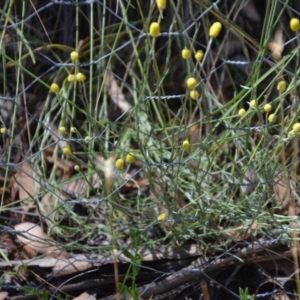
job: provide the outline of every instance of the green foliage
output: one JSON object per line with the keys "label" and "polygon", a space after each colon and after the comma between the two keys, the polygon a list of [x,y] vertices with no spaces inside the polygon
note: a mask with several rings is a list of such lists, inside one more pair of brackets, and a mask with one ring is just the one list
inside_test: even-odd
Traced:
{"label": "green foliage", "polygon": [[[130,265],[127,271],[124,281],[124,283],[119,283],[120,293],[132,297],[133,300],[135,300],[139,299],[139,291],[137,290],[136,279],[137,276],[140,270],[142,261],[142,258],[138,252],[139,252],[140,247],[144,244],[144,240],[141,234],[138,230],[132,230],[130,236],[133,242],[130,247],[130,250],[134,253],[133,255],[131,251],[130,253],[126,248],[122,249],[122,252],[125,257],[129,259],[130,263]],[[126,286],[126,282],[131,282],[131,287],[128,287],[128,283]]]}
{"label": "green foliage", "polygon": [[249,295],[248,291],[248,287],[247,289],[246,287],[244,291],[242,288],[239,288],[239,294],[241,298],[241,300],[253,300],[256,298],[253,296]]}
{"label": "green foliage", "polygon": [[[46,288],[40,289],[42,290],[37,290],[30,287],[20,286],[20,290],[24,292],[28,295],[31,295],[36,297],[36,299],[44,300],[48,300],[52,298],[50,296],[49,294],[49,290],[48,292]],[[64,297],[60,295],[57,295],[56,298],[58,300],[69,300],[72,299],[68,296]]]}
{"label": "green foliage", "polygon": [[[5,162],[3,174],[3,191],[7,190],[12,168],[18,174],[24,161],[28,162],[33,171],[29,176],[34,186],[28,194],[51,236],[60,240],[67,251],[102,252],[110,253],[117,248],[131,261],[124,282],[118,284],[119,291],[135,299],[139,296],[135,280],[139,273],[142,259],[138,251],[141,246],[181,245],[191,241],[200,244],[204,251],[225,250],[230,243],[250,236],[254,240],[264,236],[291,244],[300,227],[287,212],[286,195],[292,195],[295,202],[298,198],[298,131],[294,129],[299,122],[299,39],[294,31],[289,30],[286,20],[293,14],[292,5],[270,0],[266,2],[265,12],[254,11],[260,30],[251,27],[253,21],[242,22],[239,16],[247,15],[245,1],[169,1],[166,10],[160,11],[148,1],[103,1],[82,5],[68,4],[68,15],[64,15],[63,7],[53,1],[46,5],[41,1],[19,1],[5,0],[0,15],[6,27],[0,27],[1,93],[10,95],[13,104],[7,116],[0,110],[1,146],[1,161]],[[17,196],[9,202],[6,192],[1,193],[1,211],[6,212],[24,205],[25,200]],[[134,153],[135,163],[115,168],[115,159],[124,159],[128,153]],[[149,27],[152,22],[160,23],[160,34],[148,35]],[[73,209],[78,203],[88,211],[82,216]],[[247,290],[240,290],[241,299],[251,299]],[[276,192],[276,186],[285,187],[288,193]],[[193,57],[199,50],[205,53],[198,60]],[[162,212],[167,214],[166,220],[156,220]],[[162,236],[153,235],[157,227],[163,232]],[[211,25],[216,23],[218,29],[210,34]],[[289,43],[278,40],[281,32]],[[287,85],[279,89],[277,83],[283,81]],[[43,291],[38,291],[40,299],[46,299]],[[6,254],[0,249],[0,255],[8,262]],[[182,51],[185,47],[188,53],[182,59]],[[188,83],[187,78],[196,78]]]}

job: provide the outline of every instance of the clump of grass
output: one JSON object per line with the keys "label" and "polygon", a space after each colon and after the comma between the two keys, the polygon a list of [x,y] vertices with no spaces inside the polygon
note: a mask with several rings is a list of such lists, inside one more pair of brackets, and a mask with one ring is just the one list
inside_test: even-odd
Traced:
{"label": "clump of grass", "polygon": [[[21,43],[16,49],[17,59],[6,53],[2,35],[2,64],[14,66],[16,73],[16,92],[26,96],[26,86],[22,86],[23,77],[28,77],[34,87],[32,93],[42,90],[43,100],[41,113],[34,116],[35,128],[28,127],[27,143],[31,146],[23,150],[22,160],[29,159],[36,175],[35,181],[40,186],[36,206],[53,234],[62,239],[67,250],[78,251],[78,246],[74,245],[74,236],[84,246],[80,251],[96,251],[101,245],[109,252],[136,243],[129,237],[133,226],[144,238],[142,244],[159,247],[163,243],[181,245],[192,240],[205,249],[227,250],[229,244],[249,234],[254,240],[264,236],[280,240],[280,231],[285,233],[285,240],[297,245],[293,234],[298,233],[297,226],[290,228],[285,224],[292,221],[289,217],[276,215],[284,199],[274,201],[274,180],[279,175],[288,178],[294,197],[298,197],[296,191],[298,168],[293,167],[298,146],[297,139],[299,132],[298,54],[297,49],[274,55],[267,48],[273,36],[273,29],[280,27],[280,19],[276,16],[291,13],[289,6],[277,6],[277,1],[267,1],[268,18],[264,19],[259,39],[252,38],[238,22],[237,16],[245,1],[237,1],[229,13],[220,3],[168,2],[159,1],[152,7],[143,7],[137,2],[134,10],[129,2],[119,2],[119,14],[104,6],[91,5],[82,10],[77,5],[74,12],[76,29],[73,33],[72,46],[61,43],[55,46],[43,40],[34,43],[29,41],[24,27],[15,31]],[[9,131],[7,161],[11,160],[15,137],[18,132],[17,105],[12,114],[13,121],[9,128],[0,120],[2,137]],[[37,74],[27,68],[25,62],[35,63],[39,52],[51,65],[43,74]],[[88,211],[86,218],[80,218],[73,210],[74,205],[79,203],[86,206]],[[163,237],[147,239],[147,234],[158,225],[164,233]],[[239,56],[234,56],[228,48],[231,40],[239,43]],[[72,183],[84,186],[78,193],[65,195]],[[80,36],[79,19],[84,19],[89,37]],[[51,211],[46,211],[40,200],[48,194]],[[297,21],[294,17],[289,23],[292,33],[299,31]],[[8,16],[12,13],[6,0],[6,20],[16,26]],[[96,9],[103,11],[103,19],[97,19]],[[27,9],[24,3],[21,16],[25,19]],[[116,289],[127,289],[116,281]],[[133,268],[132,278],[136,277],[138,270]],[[51,161],[46,149],[52,149]],[[48,48],[45,55],[39,47]],[[53,32],[46,28],[47,35]],[[138,255],[134,261],[140,262]]]}

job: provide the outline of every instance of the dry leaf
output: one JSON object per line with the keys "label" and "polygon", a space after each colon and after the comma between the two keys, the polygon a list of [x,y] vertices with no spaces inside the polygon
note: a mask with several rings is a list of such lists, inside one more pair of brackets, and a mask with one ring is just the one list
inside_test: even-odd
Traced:
{"label": "dry leaf", "polygon": [[283,29],[280,27],[279,26],[276,30],[274,37],[274,39],[269,41],[268,46],[268,48],[272,51],[272,55],[275,60],[277,61],[281,59],[282,57],[282,53],[284,49],[284,43],[285,41],[283,35]]}
{"label": "dry leaf", "polygon": [[242,191],[247,195],[249,195],[255,188],[255,172],[252,166],[249,166],[247,169],[245,174],[243,178],[243,184],[241,187]]}
{"label": "dry leaf", "polygon": [[102,157],[98,155],[95,155],[93,160],[93,164],[98,168],[104,173],[105,180],[107,185],[112,186],[115,180],[116,171],[115,166],[115,156],[111,156],[107,159],[105,159]]}
{"label": "dry leaf", "polygon": [[287,294],[283,292],[278,292],[280,293],[275,294],[272,299],[273,300],[290,300],[290,298]]}
{"label": "dry leaf", "polygon": [[59,251],[53,240],[45,233],[41,227],[33,223],[29,222],[25,222],[14,226],[15,230],[20,231],[20,233],[17,233],[18,239],[24,244],[38,252],[41,253],[45,254],[46,253]]}
{"label": "dry leaf", "polygon": [[[91,175],[93,176],[88,176],[86,177],[90,180],[89,183],[85,179],[81,179],[81,178],[68,183],[64,184],[61,188],[62,191],[67,193],[70,195],[78,197],[85,195],[86,191],[88,190],[89,186],[91,186],[95,189],[97,189],[102,185],[102,181],[97,173],[95,173]],[[69,199],[69,197],[61,196],[62,200]]]}
{"label": "dry leaf", "polygon": [[47,193],[43,196],[39,206],[40,210],[39,213],[42,213],[43,216],[46,216],[52,213],[55,208],[55,201],[57,201],[57,197],[60,197],[61,199],[62,195],[57,191],[55,191],[55,195],[54,195],[51,193]]}
{"label": "dry leaf", "polygon": [[287,209],[288,204],[289,205],[291,198],[292,200],[291,188],[290,190],[288,179],[285,177],[280,176],[276,176],[273,181],[274,181],[273,189],[276,203],[279,207],[281,209]]}
{"label": "dry leaf", "polygon": [[124,94],[122,90],[119,86],[116,80],[112,74],[108,73],[107,72],[105,84],[106,82],[106,88],[108,89],[108,93],[111,99],[123,112],[127,112],[131,107],[131,106],[126,100]]}
{"label": "dry leaf", "polygon": [[8,292],[0,292],[0,300],[8,299]]}
{"label": "dry leaf", "polygon": [[91,186],[96,189],[103,183],[97,174],[93,174],[90,180],[90,186],[85,179],[79,179],[65,184],[59,189],[61,190],[56,190],[52,193],[46,193],[42,198],[40,202],[42,213],[45,216],[51,213],[55,210],[56,205],[56,201],[61,201],[70,199],[70,197],[80,197],[84,196],[87,191],[88,187]]}
{"label": "dry leaf", "polygon": [[20,256],[20,257],[26,260],[27,259],[31,259],[36,257],[38,252],[36,250],[25,244],[22,244],[22,248],[19,250],[22,250],[18,253]]}
{"label": "dry leaf", "polygon": [[[70,196],[80,197],[84,196],[90,186],[96,189],[103,185],[102,181],[98,173],[95,173],[90,176],[87,175],[87,177],[90,181],[88,184],[85,178],[80,178],[74,181],[70,181],[63,185],[52,193],[46,193],[42,198],[41,202],[40,202],[43,215],[47,215],[51,213],[55,209],[55,205],[56,201],[67,200],[71,197]],[[105,160],[101,157],[96,155],[96,157],[93,161],[95,166],[100,168],[104,173],[108,168],[103,169],[107,162],[111,163],[108,165],[114,166],[114,159]],[[110,172],[115,172],[113,166],[108,170],[114,170]]]}
{"label": "dry leaf", "polygon": [[19,199],[22,200],[22,205],[23,211],[27,212],[30,208],[34,207],[34,201],[32,200],[32,196],[36,194],[36,190],[34,176],[34,172],[33,170],[27,162],[23,162],[20,166],[18,172],[15,177],[16,177],[15,186],[19,191]]}
{"label": "dry leaf", "polygon": [[94,296],[89,294],[85,292],[83,293],[77,297],[72,300],[96,300],[96,296],[95,298]]}

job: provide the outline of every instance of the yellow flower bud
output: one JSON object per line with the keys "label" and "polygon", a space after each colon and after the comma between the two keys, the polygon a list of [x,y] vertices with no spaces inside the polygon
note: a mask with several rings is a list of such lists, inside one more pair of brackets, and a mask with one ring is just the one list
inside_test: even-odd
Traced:
{"label": "yellow flower bud", "polygon": [[63,151],[62,149],[64,155],[70,155],[72,152],[69,146],[63,147]]}
{"label": "yellow flower bud", "polygon": [[80,166],[79,165],[75,165],[74,168],[75,171],[80,171]]}
{"label": "yellow flower bud", "polygon": [[52,83],[50,87],[51,92],[56,93],[58,93],[60,89],[58,84],[54,83]]}
{"label": "yellow flower bud", "polygon": [[124,169],[124,160],[120,158],[121,159],[117,159],[115,163],[116,168],[120,170]]}
{"label": "yellow flower bud", "polygon": [[258,105],[257,100],[251,100],[249,104],[251,106],[249,107],[256,108]]}
{"label": "yellow flower bud", "polygon": [[187,82],[187,87],[191,89],[194,89],[195,88],[197,84],[197,80],[195,78],[191,77],[189,79],[188,77],[186,84]]}
{"label": "yellow flower bud", "polygon": [[67,81],[70,82],[75,80],[75,75],[71,74],[69,76],[68,74]]}
{"label": "yellow flower bud", "polygon": [[150,35],[154,38],[158,37],[160,33],[160,27],[159,23],[155,22],[151,23],[149,30]]}
{"label": "yellow flower bud", "polygon": [[278,91],[283,92],[286,90],[287,86],[286,82],[282,80],[283,81],[278,82],[277,89]]}
{"label": "yellow flower bud", "polygon": [[70,57],[72,61],[78,60],[79,56],[79,53],[75,51],[73,51],[72,53],[71,51]]}
{"label": "yellow flower bud", "polygon": [[297,132],[293,130],[291,130],[290,132],[289,130],[287,137],[290,139],[294,138],[297,134]]}
{"label": "yellow flower bud", "polygon": [[195,54],[195,58],[197,61],[201,61],[204,55],[204,52],[202,50],[198,50]]}
{"label": "yellow flower bud", "polygon": [[293,31],[299,31],[300,29],[300,22],[298,18],[292,18],[290,21],[289,26],[290,24],[290,29]]}
{"label": "yellow flower bud", "polygon": [[190,93],[190,98],[194,100],[198,99],[200,96],[199,92],[196,90],[191,90]]}
{"label": "yellow flower bud", "polygon": [[164,214],[160,214],[157,218],[157,221],[165,221],[167,219],[167,215],[163,213]]}
{"label": "yellow flower bud", "polygon": [[238,111],[238,115],[241,117],[245,115],[246,114],[246,110],[243,108],[242,108]]}
{"label": "yellow flower bud", "polygon": [[86,78],[85,74],[84,74],[80,72],[79,71],[76,75],[76,79],[80,82],[84,82],[86,79]]}
{"label": "yellow flower bud", "polygon": [[63,134],[66,133],[66,128],[62,126],[60,127],[59,128],[59,132]]}
{"label": "yellow flower bud", "polygon": [[0,133],[3,135],[5,135],[7,131],[6,128],[2,127],[0,129]]}
{"label": "yellow flower bud", "polygon": [[216,22],[212,24],[209,30],[209,36],[213,38],[216,38],[219,34],[222,28],[222,24],[220,22]]}
{"label": "yellow flower bud", "polygon": [[298,133],[299,131],[300,133],[300,123],[295,123],[292,128],[293,128],[294,131]]}
{"label": "yellow flower bud", "polygon": [[160,9],[166,9],[167,1],[165,0],[156,0],[157,7]]}
{"label": "yellow flower bud", "polygon": [[191,57],[191,51],[188,49],[186,48],[182,50],[181,55],[182,53],[182,58],[185,59],[190,59]]}
{"label": "yellow flower bud", "polygon": [[135,162],[135,158],[133,154],[131,153],[130,153],[126,155],[126,162],[130,164],[134,163]]}
{"label": "yellow flower bud", "polygon": [[86,136],[84,140],[84,142],[88,144],[90,141],[91,137],[90,136]]}
{"label": "yellow flower bud", "polygon": [[265,104],[264,107],[264,111],[266,112],[270,112],[272,110],[272,106],[269,104]]}
{"label": "yellow flower bud", "polygon": [[268,121],[271,122],[275,120],[275,114],[270,114],[268,117]]}
{"label": "yellow flower bud", "polygon": [[182,144],[182,146],[185,151],[189,150],[190,146],[190,142],[188,140],[184,140]]}
{"label": "yellow flower bud", "polygon": [[71,127],[70,130],[71,133],[75,133],[77,131],[76,127]]}

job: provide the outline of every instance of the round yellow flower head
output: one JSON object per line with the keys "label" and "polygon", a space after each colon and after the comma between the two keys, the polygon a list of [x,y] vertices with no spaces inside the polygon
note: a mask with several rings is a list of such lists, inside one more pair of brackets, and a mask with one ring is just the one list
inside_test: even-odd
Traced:
{"label": "round yellow flower head", "polygon": [[300,133],[300,123],[295,123],[292,128],[293,128],[294,131],[298,133],[299,131]]}
{"label": "round yellow flower head", "polygon": [[66,133],[66,128],[64,126],[60,126],[62,127],[59,127],[59,132],[63,134]]}
{"label": "round yellow flower head", "polygon": [[269,104],[265,104],[264,107],[264,111],[266,112],[270,112],[272,110],[272,106]]}
{"label": "round yellow flower head", "polygon": [[286,82],[282,80],[283,81],[278,82],[277,86],[277,90],[281,92],[284,92],[286,90],[287,86]]}
{"label": "round yellow flower head", "polygon": [[290,139],[294,138],[297,134],[297,132],[293,130],[291,130],[290,132],[289,130],[287,137]]}
{"label": "round yellow flower head", "polygon": [[68,74],[67,81],[70,82],[75,80],[75,75],[71,74],[69,76]]}
{"label": "round yellow flower head", "polygon": [[84,82],[86,79],[86,75],[80,72],[79,71],[76,75],[76,79],[80,82]]}
{"label": "round yellow flower head", "polygon": [[54,83],[52,83],[50,87],[51,92],[56,93],[58,93],[60,89],[58,84]]}
{"label": "round yellow flower head", "polygon": [[167,215],[163,213],[164,214],[160,214],[157,218],[157,221],[165,221],[167,219]]}
{"label": "round yellow flower head", "polygon": [[165,0],[156,0],[157,7],[160,9],[166,9],[167,1]]}
{"label": "round yellow flower head", "polygon": [[84,142],[88,144],[90,141],[91,137],[90,136],[86,136],[84,140]]}
{"label": "round yellow flower head", "polygon": [[78,60],[79,56],[79,53],[75,51],[74,51],[70,53],[70,57],[72,61]]}
{"label": "round yellow flower head", "polygon": [[197,80],[195,78],[191,77],[189,78],[188,78],[186,83],[188,88],[193,89],[195,88],[197,84]]}
{"label": "round yellow flower head", "polygon": [[191,90],[190,93],[190,98],[194,100],[198,99],[200,96],[199,92],[196,90]]}
{"label": "round yellow flower head", "polygon": [[130,164],[134,163],[135,162],[135,158],[133,154],[131,153],[130,153],[126,155],[126,162]]}
{"label": "round yellow flower head", "polygon": [[190,142],[188,140],[184,140],[182,144],[182,146],[185,151],[189,150],[190,146]]}
{"label": "round yellow flower head", "polygon": [[300,22],[298,18],[292,18],[290,21],[289,26],[290,24],[290,29],[293,31],[299,31],[300,29]]}
{"label": "round yellow flower head", "polygon": [[71,127],[70,130],[71,133],[75,133],[77,131],[76,127]]}
{"label": "round yellow flower head", "polygon": [[268,121],[271,122],[275,120],[275,114],[270,114],[268,117]]}
{"label": "round yellow flower head", "polygon": [[257,100],[251,100],[249,104],[251,106],[249,107],[256,108],[258,105]]}
{"label": "round yellow flower head", "polygon": [[158,37],[160,33],[160,27],[159,23],[155,22],[151,23],[149,30],[149,34],[154,38]]}
{"label": "round yellow flower head", "polygon": [[222,24],[220,22],[216,22],[212,24],[209,30],[209,36],[213,38],[216,38],[219,34],[222,28]]}
{"label": "round yellow flower head", "polygon": [[120,158],[121,159],[117,159],[115,163],[116,168],[120,170],[124,169],[124,160]]}
{"label": "round yellow flower head", "polygon": [[242,108],[238,111],[238,115],[241,117],[245,115],[246,114],[246,110],[243,108]]}
{"label": "round yellow flower head", "polygon": [[80,166],[79,165],[75,165],[74,168],[75,171],[80,171]]}
{"label": "round yellow flower head", "polygon": [[69,146],[63,147],[63,151],[62,149],[64,155],[70,155],[72,152]]}
{"label": "round yellow flower head", "polygon": [[3,135],[5,135],[7,131],[6,128],[2,127],[0,129],[0,133]]}
{"label": "round yellow flower head", "polygon": [[188,49],[186,48],[182,50],[181,55],[182,53],[182,58],[185,59],[190,59],[191,57],[191,51]]}
{"label": "round yellow flower head", "polygon": [[198,50],[195,54],[195,58],[197,61],[201,61],[204,55],[204,52],[202,50]]}

